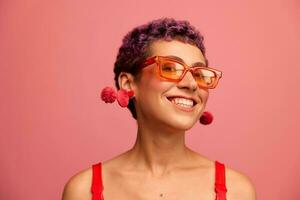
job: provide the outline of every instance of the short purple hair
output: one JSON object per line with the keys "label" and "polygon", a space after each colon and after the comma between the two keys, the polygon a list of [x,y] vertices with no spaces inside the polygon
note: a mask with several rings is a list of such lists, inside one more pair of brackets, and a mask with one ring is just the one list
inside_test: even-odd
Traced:
{"label": "short purple hair", "polygon": [[[162,39],[167,40],[165,41],[177,40],[197,46],[201,51],[204,56],[207,65],[208,65],[208,61],[205,55],[205,47],[203,41],[204,38],[200,32],[186,20],[176,20],[173,18],[164,17],[159,19],[153,20],[145,24],[136,27],[126,34],[122,40],[122,44],[119,50],[116,61],[114,65],[114,72],[115,76],[114,78],[117,89],[121,89],[118,83],[118,77],[121,72],[126,72],[130,73],[138,80],[140,71],[139,67],[145,60],[149,55],[149,47],[151,43],[157,40]],[[130,111],[134,119],[138,119],[137,118],[136,112],[133,100],[131,98],[127,107]]]}

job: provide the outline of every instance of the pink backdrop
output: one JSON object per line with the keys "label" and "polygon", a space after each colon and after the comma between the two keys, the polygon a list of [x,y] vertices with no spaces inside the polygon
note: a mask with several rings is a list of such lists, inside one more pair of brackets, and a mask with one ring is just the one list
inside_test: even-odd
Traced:
{"label": "pink backdrop", "polygon": [[60,199],[64,184],[74,174],[98,161],[108,159],[130,148],[135,140],[136,126],[127,109],[122,109],[116,104],[106,104],[99,100],[99,90],[105,86],[113,84],[113,64],[123,36],[135,26],[163,16],[188,20],[204,34],[207,53],[211,66],[216,66],[223,71],[223,76],[217,89],[211,92],[206,109],[214,113],[215,119],[213,125],[207,126],[197,124],[187,134],[187,144],[196,151],[206,155],[248,175],[256,186],[258,199],[267,200],[300,200],[300,152],[299,89],[295,87],[299,84],[300,76],[299,54],[300,50],[300,4],[299,0],[198,1],[120,1],[63,1],[17,0],[0,2],[0,39],[1,93],[0,178],[0,199],[11,200]]}

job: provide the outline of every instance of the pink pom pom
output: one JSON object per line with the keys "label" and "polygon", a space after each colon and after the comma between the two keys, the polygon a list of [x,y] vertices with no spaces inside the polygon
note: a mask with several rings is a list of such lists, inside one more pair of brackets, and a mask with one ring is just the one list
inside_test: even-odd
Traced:
{"label": "pink pom pom", "polygon": [[117,94],[116,90],[114,88],[110,87],[106,86],[108,87],[103,88],[102,92],[101,93],[101,99],[106,103],[112,103],[116,100]]}
{"label": "pink pom pom", "polygon": [[204,112],[200,118],[200,123],[205,125],[210,124],[213,120],[213,115],[209,112]]}
{"label": "pink pom pom", "polygon": [[119,89],[121,90],[118,90],[117,94],[117,98],[118,104],[122,107],[127,107],[127,106],[129,102],[129,97],[127,91],[123,89]]}

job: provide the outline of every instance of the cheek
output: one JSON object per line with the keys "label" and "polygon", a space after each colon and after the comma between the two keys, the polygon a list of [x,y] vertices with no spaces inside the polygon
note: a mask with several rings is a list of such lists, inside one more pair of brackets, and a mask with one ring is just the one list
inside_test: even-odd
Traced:
{"label": "cheek", "polygon": [[208,90],[202,90],[200,94],[203,98],[204,102],[207,102],[209,95],[209,94]]}
{"label": "cheek", "polygon": [[164,94],[166,94],[168,90],[172,87],[172,83],[165,81],[159,79],[155,74],[151,73],[144,73],[141,81],[139,85],[139,93],[140,105],[145,108],[142,109],[152,109],[157,108],[157,106],[163,103]]}
{"label": "cheek", "polygon": [[209,94],[208,91],[204,90],[201,90],[198,94],[198,95],[200,98],[202,102],[201,103],[205,105],[206,105],[208,98]]}
{"label": "cheek", "polygon": [[155,72],[155,69],[151,69],[151,70],[144,71],[142,75],[142,84],[141,82],[142,87],[140,88],[141,90],[141,92],[145,92],[149,93],[156,92],[158,93],[161,92],[167,88],[169,84],[169,82],[166,82],[160,79],[159,75]]}

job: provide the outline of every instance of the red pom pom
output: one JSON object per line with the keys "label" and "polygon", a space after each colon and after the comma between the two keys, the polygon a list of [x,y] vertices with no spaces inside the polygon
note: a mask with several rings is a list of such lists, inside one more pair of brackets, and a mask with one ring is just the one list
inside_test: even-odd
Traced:
{"label": "red pom pom", "polygon": [[213,115],[209,112],[204,112],[200,118],[200,123],[206,125],[210,124],[213,120]]}
{"label": "red pom pom", "polygon": [[108,87],[103,88],[102,92],[101,93],[101,99],[106,103],[112,103],[116,100],[117,94],[116,90],[114,88],[110,87],[106,86]]}
{"label": "red pom pom", "polygon": [[118,90],[117,94],[117,98],[118,104],[122,107],[127,107],[127,106],[129,102],[129,97],[127,91],[125,89],[122,89]]}
{"label": "red pom pom", "polygon": [[129,90],[127,93],[129,97],[132,97],[134,95],[134,91],[133,90]]}

